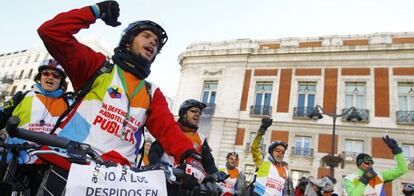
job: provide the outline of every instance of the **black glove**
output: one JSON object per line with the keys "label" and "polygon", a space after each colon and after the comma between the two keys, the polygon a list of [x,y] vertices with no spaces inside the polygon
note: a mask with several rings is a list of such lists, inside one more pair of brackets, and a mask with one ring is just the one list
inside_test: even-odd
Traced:
{"label": "black glove", "polygon": [[119,4],[115,1],[104,1],[96,4],[99,8],[99,14],[100,12],[99,18],[100,18],[108,25],[114,27],[121,25],[121,23],[117,21],[119,16],[120,16],[120,11]]}
{"label": "black glove", "polygon": [[377,174],[373,169],[372,167],[371,167],[367,169],[359,179],[359,181],[366,185],[368,184],[369,180],[377,176]]}
{"label": "black glove", "polygon": [[263,119],[262,117],[262,122],[260,127],[259,130],[260,133],[263,134],[266,132],[267,128],[271,126],[272,124],[273,119],[272,121],[272,119],[268,117],[264,117]]}
{"label": "black glove", "polygon": [[392,152],[394,155],[397,154],[402,153],[402,150],[398,145],[395,139],[390,138],[387,134],[384,138],[383,136],[383,140],[388,146],[392,151]]}
{"label": "black glove", "polygon": [[223,182],[230,176],[224,172],[220,171],[218,172],[217,173],[217,182]]}

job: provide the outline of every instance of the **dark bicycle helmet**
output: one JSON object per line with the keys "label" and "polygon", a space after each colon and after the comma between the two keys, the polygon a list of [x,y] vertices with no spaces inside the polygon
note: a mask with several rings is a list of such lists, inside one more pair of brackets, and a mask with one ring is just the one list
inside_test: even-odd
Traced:
{"label": "dark bicycle helmet", "polygon": [[287,148],[288,148],[288,144],[282,141],[278,140],[275,141],[274,141],[269,145],[268,149],[268,152],[271,156],[273,152],[276,147],[280,145],[284,147],[286,152]]}
{"label": "dark bicycle helmet", "polygon": [[139,34],[141,32],[145,30],[149,30],[156,34],[158,38],[159,42],[158,51],[156,52],[159,52],[163,46],[164,46],[168,39],[167,33],[166,32],[161,26],[154,22],[149,20],[140,20],[142,21],[137,21],[130,24],[128,26],[123,32],[121,38],[119,45],[120,48],[125,48],[126,44],[130,44],[135,36]]}
{"label": "dark bicycle helmet", "polygon": [[403,187],[403,193],[407,195],[410,195],[414,193],[414,184],[405,184]]}
{"label": "dark bicycle helmet", "polygon": [[194,99],[189,99],[185,101],[180,105],[179,112],[179,116],[180,118],[184,118],[184,116],[186,113],[190,108],[195,107],[199,108],[201,112],[206,106],[206,104]]}

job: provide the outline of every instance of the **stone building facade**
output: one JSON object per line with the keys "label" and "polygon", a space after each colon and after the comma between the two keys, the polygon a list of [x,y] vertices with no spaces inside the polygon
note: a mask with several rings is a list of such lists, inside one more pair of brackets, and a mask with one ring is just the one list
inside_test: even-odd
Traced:
{"label": "stone building facade", "polygon": [[[208,104],[207,113],[208,126],[201,130],[207,137],[217,164],[223,164],[228,151],[238,151],[240,159],[239,166],[244,169],[250,181],[254,168],[249,148],[263,116],[270,116],[274,121],[262,141],[263,153],[271,141],[276,139],[288,142],[289,148],[285,156],[294,184],[302,176],[318,176],[329,175],[329,168],[321,164],[321,158],[333,151],[345,160],[344,168],[339,167],[335,168],[335,177],[338,181],[335,189],[342,193],[342,177],[356,171],[355,156],[362,152],[371,154],[374,158],[376,168],[380,170],[396,166],[392,154],[381,138],[387,134],[396,139],[403,149],[410,168],[409,173],[394,181],[386,184],[387,195],[400,195],[403,183],[414,182],[414,33],[376,33],[364,35],[342,35],[301,38],[284,38],[272,40],[261,40],[243,39],[218,42],[208,42],[191,44],[179,57],[181,68],[181,75],[173,109],[175,115],[181,102],[189,98],[199,99]],[[333,118],[325,114],[321,120],[312,120],[307,116],[312,113],[316,105],[322,106],[324,112],[330,114],[344,114],[336,119],[334,150],[332,146]],[[348,122],[347,118],[351,112],[344,112],[353,106],[363,119],[357,122]]]}

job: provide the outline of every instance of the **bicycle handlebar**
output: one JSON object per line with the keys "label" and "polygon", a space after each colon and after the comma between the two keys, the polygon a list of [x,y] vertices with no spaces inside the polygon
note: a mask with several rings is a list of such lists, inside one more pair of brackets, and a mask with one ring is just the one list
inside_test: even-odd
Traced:
{"label": "bicycle handlebar", "polygon": [[117,164],[110,161],[104,161],[96,151],[94,150],[87,144],[74,141],[61,137],[55,135],[51,135],[40,132],[36,132],[27,130],[22,128],[16,128],[21,120],[17,117],[13,116],[8,119],[8,121],[6,125],[6,129],[8,133],[11,137],[15,137],[37,143],[37,144],[51,146],[66,149],[69,159],[71,162],[83,164],[87,163],[87,159],[86,155],[89,155],[92,160],[99,164],[103,164],[109,166],[113,166]]}
{"label": "bicycle handlebar", "polygon": [[31,131],[19,128],[17,128],[20,122],[20,118],[12,116],[14,117],[10,117],[6,125],[6,129],[8,133],[11,137],[15,137],[23,139],[34,142],[39,144],[57,147],[62,148],[66,148],[70,142],[70,140],[64,138],[46,134],[38,132]]}

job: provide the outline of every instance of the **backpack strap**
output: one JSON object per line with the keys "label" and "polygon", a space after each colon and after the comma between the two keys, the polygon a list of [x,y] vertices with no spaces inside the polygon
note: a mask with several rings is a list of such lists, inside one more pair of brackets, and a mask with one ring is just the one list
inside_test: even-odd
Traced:
{"label": "backpack strap", "polygon": [[[151,106],[152,100],[152,84],[149,82],[145,81],[146,90],[149,97],[149,106]],[[148,110],[146,112],[147,115],[151,114],[150,113],[150,108],[148,108]]]}
{"label": "backpack strap", "polygon": [[95,80],[101,75],[105,73],[110,73],[112,70],[114,66],[115,65],[107,61],[105,61],[99,70],[96,72],[94,74],[83,86],[83,87],[72,95],[73,98],[74,96],[74,101],[72,104],[68,104],[71,105],[60,115],[55,124],[55,125],[49,134],[54,134],[56,130],[60,125],[63,119],[77,106],[86,94],[90,91]]}

